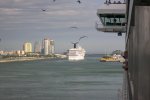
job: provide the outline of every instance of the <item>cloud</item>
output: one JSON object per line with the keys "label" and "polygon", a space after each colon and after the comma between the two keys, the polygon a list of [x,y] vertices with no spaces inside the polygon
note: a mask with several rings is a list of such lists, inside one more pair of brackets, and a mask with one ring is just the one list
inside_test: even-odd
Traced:
{"label": "cloud", "polygon": [[0,13],[8,15],[15,15],[20,14],[18,13],[22,10],[20,9],[19,9],[13,8],[15,9],[9,8],[0,8]]}
{"label": "cloud", "polygon": [[[51,0],[0,0],[0,27],[1,33],[0,31],[0,36],[3,35],[5,39],[3,42],[5,42],[5,40],[10,40],[6,43],[5,43],[0,47],[5,48],[10,42],[11,44],[9,48],[20,48],[19,43],[21,46],[23,42],[29,40],[33,42],[40,39],[41,40],[45,37],[53,37],[57,40],[56,43],[57,43],[56,47],[60,50],[62,51],[61,47],[59,46],[65,45],[69,40],[69,42],[76,37],[82,36],[82,34],[85,35],[85,33],[89,36],[97,36],[93,39],[89,38],[87,39],[92,39],[85,42],[88,44],[87,48],[90,47],[94,50],[101,50],[95,47],[99,47],[98,42],[104,36],[109,36],[105,34],[101,36],[101,32],[97,32],[94,28],[94,24],[98,17],[97,17],[96,13],[97,9],[103,2],[102,0],[82,0],[82,3],[80,4],[77,3],[76,0],[56,0],[56,3]],[[75,26],[79,27],[79,28],[75,30],[71,29],[70,30],[70,26]],[[48,9],[44,12],[40,9]],[[118,40],[116,43],[117,38],[114,42],[118,45]],[[66,45],[63,49],[68,49]],[[18,43],[18,47],[16,44],[14,43]],[[93,44],[95,44],[94,48]]]}
{"label": "cloud", "polygon": [[45,13],[52,16],[73,16],[81,14],[79,12],[74,10],[68,10],[70,9],[66,10],[61,10],[50,12],[51,11],[47,12]]}

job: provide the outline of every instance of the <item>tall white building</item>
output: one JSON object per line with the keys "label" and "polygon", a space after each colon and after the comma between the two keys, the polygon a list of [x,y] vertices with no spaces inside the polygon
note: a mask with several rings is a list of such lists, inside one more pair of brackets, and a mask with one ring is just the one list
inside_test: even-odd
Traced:
{"label": "tall white building", "polygon": [[44,41],[44,55],[48,55],[49,53],[50,42],[49,39],[45,38]]}
{"label": "tall white building", "polygon": [[35,42],[34,47],[34,52],[36,53],[40,53],[41,51],[41,46],[39,42]]}
{"label": "tall white building", "polygon": [[32,52],[32,44],[28,42],[27,42],[23,44],[23,49],[25,52],[26,53]]}
{"label": "tall white building", "polygon": [[55,50],[54,44],[54,40],[50,40],[50,53],[53,54],[54,54]]}
{"label": "tall white building", "polygon": [[45,38],[42,44],[42,50],[44,55],[53,54],[54,54],[54,41],[52,40],[47,39],[49,38]]}

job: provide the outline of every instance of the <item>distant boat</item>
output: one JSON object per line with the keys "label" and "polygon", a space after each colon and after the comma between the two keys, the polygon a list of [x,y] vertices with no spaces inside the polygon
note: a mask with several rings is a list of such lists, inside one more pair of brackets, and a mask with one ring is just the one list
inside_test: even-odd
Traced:
{"label": "distant boat", "polygon": [[124,62],[125,60],[121,55],[113,54],[115,55],[110,56],[112,55],[107,56],[109,55],[105,56],[103,56],[103,57],[99,59],[101,63],[102,62]]}
{"label": "distant boat", "polygon": [[78,42],[77,43],[73,43],[74,45],[74,47],[68,50],[68,60],[84,60],[85,52],[86,52],[81,46],[77,46]]}
{"label": "distant boat", "polygon": [[104,56],[98,60],[100,60],[100,62],[118,62],[118,60],[117,60],[111,56]]}

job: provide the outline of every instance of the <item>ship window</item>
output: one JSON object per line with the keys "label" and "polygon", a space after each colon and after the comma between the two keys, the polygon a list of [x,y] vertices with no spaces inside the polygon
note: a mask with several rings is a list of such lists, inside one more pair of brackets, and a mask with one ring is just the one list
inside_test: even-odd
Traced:
{"label": "ship window", "polygon": [[113,15],[115,14],[101,14],[100,17],[103,25],[106,26],[124,26],[125,24],[125,15],[123,14],[115,15],[117,14]]}

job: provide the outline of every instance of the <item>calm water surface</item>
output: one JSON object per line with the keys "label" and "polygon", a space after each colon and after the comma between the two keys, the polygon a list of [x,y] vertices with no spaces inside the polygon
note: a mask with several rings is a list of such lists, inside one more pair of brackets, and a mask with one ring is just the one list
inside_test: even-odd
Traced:
{"label": "calm water surface", "polygon": [[88,56],[85,60],[81,61],[70,62],[66,60],[44,60],[38,61],[22,62],[4,63],[0,63],[0,100],[118,100],[118,91],[122,86],[122,71],[121,64],[119,63],[103,63],[98,61],[98,56]]}

